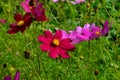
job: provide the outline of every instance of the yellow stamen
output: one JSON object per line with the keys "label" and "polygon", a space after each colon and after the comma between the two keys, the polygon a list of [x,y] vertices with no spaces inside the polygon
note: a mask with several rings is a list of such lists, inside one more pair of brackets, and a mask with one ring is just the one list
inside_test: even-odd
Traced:
{"label": "yellow stamen", "polygon": [[54,39],[53,42],[53,43],[55,46],[59,46],[60,43],[58,39]]}
{"label": "yellow stamen", "polygon": [[30,6],[30,10],[32,10],[32,6]]}
{"label": "yellow stamen", "polygon": [[24,21],[22,20],[17,23],[18,26],[22,26],[24,23]]}
{"label": "yellow stamen", "polygon": [[96,31],[95,34],[99,35],[101,33],[98,31]]}

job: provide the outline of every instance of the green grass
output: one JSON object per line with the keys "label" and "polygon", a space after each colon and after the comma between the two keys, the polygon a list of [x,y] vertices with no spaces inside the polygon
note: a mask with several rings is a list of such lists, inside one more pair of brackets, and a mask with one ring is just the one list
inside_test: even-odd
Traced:
{"label": "green grass", "polygon": [[[33,22],[32,24],[23,34],[19,32],[13,35],[8,34],[6,33],[9,28],[9,24],[15,21],[13,17],[15,13],[20,13],[24,14],[23,8],[20,5],[20,1],[11,0],[7,1],[8,0],[3,0],[1,1],[0,2],[0,18],[3,18],[7,20],[7,24],[1,24],[0,22],[0,80],[3,80],[4,76],[9,75],[14,76],[17,70],[19,70],[21,75],[20,76],[20,80],[120,80],[120,26],[120,14],[119,16],[120,8],[120,1],[118,0],[91,0],[91,2],[86,1],[85,3],[76,5],[73,5],[69,3],[64,2],[54,3],[50,0],[46,0],[40,1],[45,4],[46,14],[49,19],[48,21],[44,22],[38,22],[40,23]],[[108,36],[98,38],[100,39],[93,40],[89,42],[82,42],[76,45],[76,48],[74,52],[69,52],[70,58],[71,59],[51,59],[46,52],[42,52],[39,48],[40,43],[38,42],[37,37],[38,35],[43,34],[43,29],[48,29],[53,30],[54,28],[63,29],[67,31],[71,30],[76,28],[76,26],[84,26],[85,23],[94,23],[99,26],[102,27],[102,26],[105,21],[105,20],[109,20],[110,23],[112,23],[111,29],[108,35]],[[27,51],[30,53],[30,58],[28,59],[27,60],[24,56],[24,52]],[[6,68],[2,68],[4,64],[8,64]],[[88,4],[90,4],[90,7],[87,7]]]}

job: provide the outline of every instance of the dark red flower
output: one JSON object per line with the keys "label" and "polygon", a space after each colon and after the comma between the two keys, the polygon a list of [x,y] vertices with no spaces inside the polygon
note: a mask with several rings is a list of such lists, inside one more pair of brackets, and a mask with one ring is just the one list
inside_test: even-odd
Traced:
{"label": "dark red flower", "polygon": [[17,21],[14,23],[10,24],[10,30],[7,31],[7,33],[12,34],[14,34],[20,31],[23,33],[27,26],[28,28],[32,22],[32,18],[30,13],[26,13],[24,16],[24,17],[20,14],[16,14],[14,17],[14,19]]}

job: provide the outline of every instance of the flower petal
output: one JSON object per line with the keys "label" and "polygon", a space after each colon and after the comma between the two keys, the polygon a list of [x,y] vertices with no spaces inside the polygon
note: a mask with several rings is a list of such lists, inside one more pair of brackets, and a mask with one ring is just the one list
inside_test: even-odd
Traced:
{"label": "flower petal", "polygon": [[53,36],[51,32],[47,30],[48,31],[44,31],[44,35],[48,38],[50,39],[54,37]]}
{"label": "flower petal", "polygon": [[22,15],[20,14],[16,14],[14,17],[14,18],[16,21],[17,22],[23,19]]}
{"label": "flower petal", "polygon": [[49,56],[52,58],[56,59],[58,56],[58,51],[59,53],[58,48],[59,47],[54,47],[53,49],[52,47],[49,53]]}
{"label": "flower petal", "polygon": [[20,80],[20,73],[21,72],[17,71],[15,76],[14,79],[15,80]]}
{"label": "flower petal", "polygon": [[5,79],[3,80],[11,80],[13,79],[9,76],[7,76],[3,78]]}
{"label": "flower petal", "polygon": [[42,42],[46,44],[50,44],[52,40],[49,39],[44,36],[40,35],[38,37],[38,41],[41,42]]}
{"label": "flower petal", "polygon": [[69,58],[70,57],[66,51],[60,48],[59,49],[59,55],[63,58]]}
{"label": "flower petal", "polygon": [[60,30],[56,30],[54,38],[59,39],[59,41],[62,37],[62,31]]}
{"label": "flower petal", "polygon": [[60,47],[66,50],[74,50],[75,48],[75,47],[72,43],[71,45],[69,41],[68,43],[67,41],[63,39],[62,41],[61,39],[60,46]]}
{"label": "flower petal", "polygon": [[46,51],[50,50],[50,45],[45,44],[41,44],[40,47],[40,48],[42,51]]}

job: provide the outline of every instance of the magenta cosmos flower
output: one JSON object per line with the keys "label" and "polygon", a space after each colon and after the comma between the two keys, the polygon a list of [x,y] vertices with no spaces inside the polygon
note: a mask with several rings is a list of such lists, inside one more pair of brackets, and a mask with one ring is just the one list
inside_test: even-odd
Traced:
{"label": "magenta cosmos flower", "polygon": [[49,31],[45,31],[44,33],[44,37],[43,35],[39,35],[38,37],[38,41],[44,43],[40,45],[40,49],[43,51],[47,51],[50,57],[55,59],[56,57],[57,59],[58,55],[63,58],[69,58],[70,57],[67,52],[68,51],[73,51],[75,48],[73,44],[71,44],[71,40],[68,38],[62,38],[62,31],[60,30],[56,30],[55,34],[54,35]]}
{"label": "magenta cosmos flower", "polygon": [[77,26],[76,30],[69,31],[69,33],[66,32],[62,30],[63,36],[63,38],[69,38],[73,41],[70,43],[75,44],[76,44],[86,40],[89,40],[89,35],[90,37],[91,33],[88,29],[86,29],[87,26],[91,26],[89,24],[85,24],[83,28],[79,26]]}
{"label": "magenta cosmos flower", "polygon": [[57,2],[60,0],[51,0],[56,3]]}
{"label": "magenta cosmos flower", "polygon": [[47,19],[46,15],[45,14],[45,8],[43,8],[43,4],[42,3],[38,4],[38,0],[27,0],[23,2],[21,3],[23,4],[21,4],[26,12],[30,12],[35,20],[38,21],[46,21]]}
{"label": "magenta cosmos flower", "polygon": [[106,20],[106,22],[104,24],[102,29],[98,26],[94,26],[96,25],[88,27],[91,32],[91,34],[89,38],[89,40],[92,40],[101,36],[103,36],[107,35],[110,29],[111,25],[109,27],[108,24],[108,20]]}
{"label": "magenta cosmos flower", "polygon": [[28,28],[32,22],[32,18],[30,13],[26,13],[24,16],[24,17],[20,14],[16,14],[14,17],[14,19],[17,21],[14,23],[10,24],[10,30],[7,31],[7,33],[12,34],[14,34],[20,31],[23,33],[27,26]]}
{"label": "magenta cosmos flower", "polygon": [[71,1],[72,4],[79,4],[85,2],[85,0],[74,0],[76,1]]}
{"label": "magenta cosmos flower", "polygon": [[8,22],[4,19],[0,19],[0,23],[6,24],[4,23]]}
{"label": "magenta cosmos flower", "polygon": [[[17,71],[15,76],[14,79],[15,80],[20,80],[20,73],[21,72]],[[13,79],[9,76],[6,76],[5,75],[4,80],[11,80]]]}

